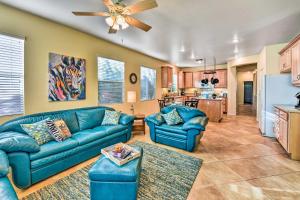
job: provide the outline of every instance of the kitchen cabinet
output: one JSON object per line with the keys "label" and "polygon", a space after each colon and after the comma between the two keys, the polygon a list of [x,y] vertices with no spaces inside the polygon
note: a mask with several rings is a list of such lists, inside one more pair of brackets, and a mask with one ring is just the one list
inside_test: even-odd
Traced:
{"label": "kitchen cabinet", "polygon": [[183,71],[179,71],[178,74],[178,88],[181,89],[185,88],[184,83],[184,72]]}
{"label": "kitchen cabinet", "polygon": [[184,82],[185,88],[191,88],[195,87],[193,85],[193,72],[184,72]]}
{"label": "kitchen cabinet", "polygon": [[222,120],[223,116],[223,108],[222,99],[200,99],[199,98],[198,109],[202,111],[206,114],[209,119],[209,121],[214,122],[219,122]]}
{"label": "kitchen cabinet", "polygon": [[280,56],[280,71],[283,72],[291,72],[292,78],[292,84],[295,86],[300,86],[300,34],[295,38],[285,47],[279,52]]}
{"label": "kitchen cabinet", "polygon": [[291,72],[292,64],[292,54],[291,49],[288,49],[284,51],[280,54],[280,72],[283,73],[287,72]]}
{"label": "kitchen cabinet", "polygon": [[173,83],[173,69],[171,67],[167,66],[163,66],[162,68],[161,66],[161,85],[162,83],[161,87],[164,88],[171,88]]}
{"label": "kitchen cabinet", "polygon": [[215,77],[219,79],[219,83],[215,85],[215,88],[227,88],[227,69],[223,69],[225,70],[217,70],[215,76]]}
{"label": "kitchen cabinet", "polygon": [[295,109],[293,106],[289,106],[279,105],[274,107],[274,112],[275,118],[273,126],[273,129],[276,137],[278,141],[285,150],[290,156],[292,159],[296,160],[300,160],[300,145],[299,147],[300,139],[300,123],[299,125],[300,117],[300,110]]}
{"label": "kitchen cabinet", "polygon": [[200,72],[193,72],[193,87],[195,88],[199,88],[201,85],[202,76],[202,72],[198,71]]}
{"label": "kitchen cabinet", "polygon": [[300,86],[300,39],[298,42],[293,45],[291,50],[292,54],[292,81],[293,85],[298,86]]}

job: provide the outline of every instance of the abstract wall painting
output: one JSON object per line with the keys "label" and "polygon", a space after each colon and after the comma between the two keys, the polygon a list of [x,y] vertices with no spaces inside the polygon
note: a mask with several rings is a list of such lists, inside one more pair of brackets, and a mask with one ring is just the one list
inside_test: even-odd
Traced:
{"label": "abstract wall painting", "polygon": [[86,99],[86,60],[81,58],[76,58],[71,56],[67,56],[54,53],[49,53],[49,64],[48,68],[49,76],[49,84],[48,97],[49,101],[68,101],[81,100]]}

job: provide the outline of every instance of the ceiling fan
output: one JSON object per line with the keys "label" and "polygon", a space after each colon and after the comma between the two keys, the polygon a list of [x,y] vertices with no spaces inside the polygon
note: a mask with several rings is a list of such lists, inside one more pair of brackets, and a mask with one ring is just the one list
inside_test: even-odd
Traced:
{"label": "ceiling fan", "polygon": [[128,6],[121,2],[124,0],[116,0],[114,3],[113,0],[102,0],[104,5],[108,8],[108,12],[72,12],[74,15],[79,16],[100,16],[107,17],[105,20],[109,27],[109,33],[115,33],[119,30],[128,28],[130,25],[136,27],[145,31],[149,31],[152,27],[135,18],[131,17],[131,15],[142,12],[143,11],[154,8],[158,6],[156,1],[154,0],[146,0],[140,1],[135,4],[131,5]]}

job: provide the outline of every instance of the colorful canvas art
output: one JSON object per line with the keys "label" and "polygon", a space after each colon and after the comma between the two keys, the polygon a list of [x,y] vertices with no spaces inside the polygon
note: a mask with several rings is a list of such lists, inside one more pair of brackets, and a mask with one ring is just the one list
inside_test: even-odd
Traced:
{"label": "colorful canvas art", "polygon": [[69,56],[61,55],[53,53],[49,53],[49,92],[48,97],[49,101],[63,101],[82,100],[86,98],[86,59],[77,58]]}

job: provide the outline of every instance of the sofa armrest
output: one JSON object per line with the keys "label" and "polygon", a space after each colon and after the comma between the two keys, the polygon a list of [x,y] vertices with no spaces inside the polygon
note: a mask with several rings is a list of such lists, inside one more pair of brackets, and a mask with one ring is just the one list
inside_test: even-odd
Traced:
{"label": "sofa armrest", "polygon": [[5,177],[8,173],[9,169],[9,165],[8,158],[5,152],[1,150],[0,151],[0,178],[3,177]]}
{"label": "sofa armrest", "polygon": [[150,115],[145,118],[145,120],[148,124],[149,122],[154,124],[158,126],[159,126],[165,122],[161,114],[160,113],[157,113]]}
{"label": "sofa armrest", "polygon": [[8,153],[13,152],[26,152],[31,153],[40,151],[40,147],[34,139],[28,135],[22,133],[14,132],[3,132],[1,133],[0,134],[0,149]]}
{"label": "sofa armrest", "polygon": [[195,117],[191,119],[185,123],[183,124],[182,128],[183,130],[196,129],[201,131],[205,131],[205,128],[208,122],[208,118],[206,117],[202,117],[198,116],[200,117]]}
{"label": "sofa armrest", "polygon": [[134,116],[130,115],[129,115],[122,113],[119,120],[119,123],[123,125],[127,125],[133,122],[134,120]]}

